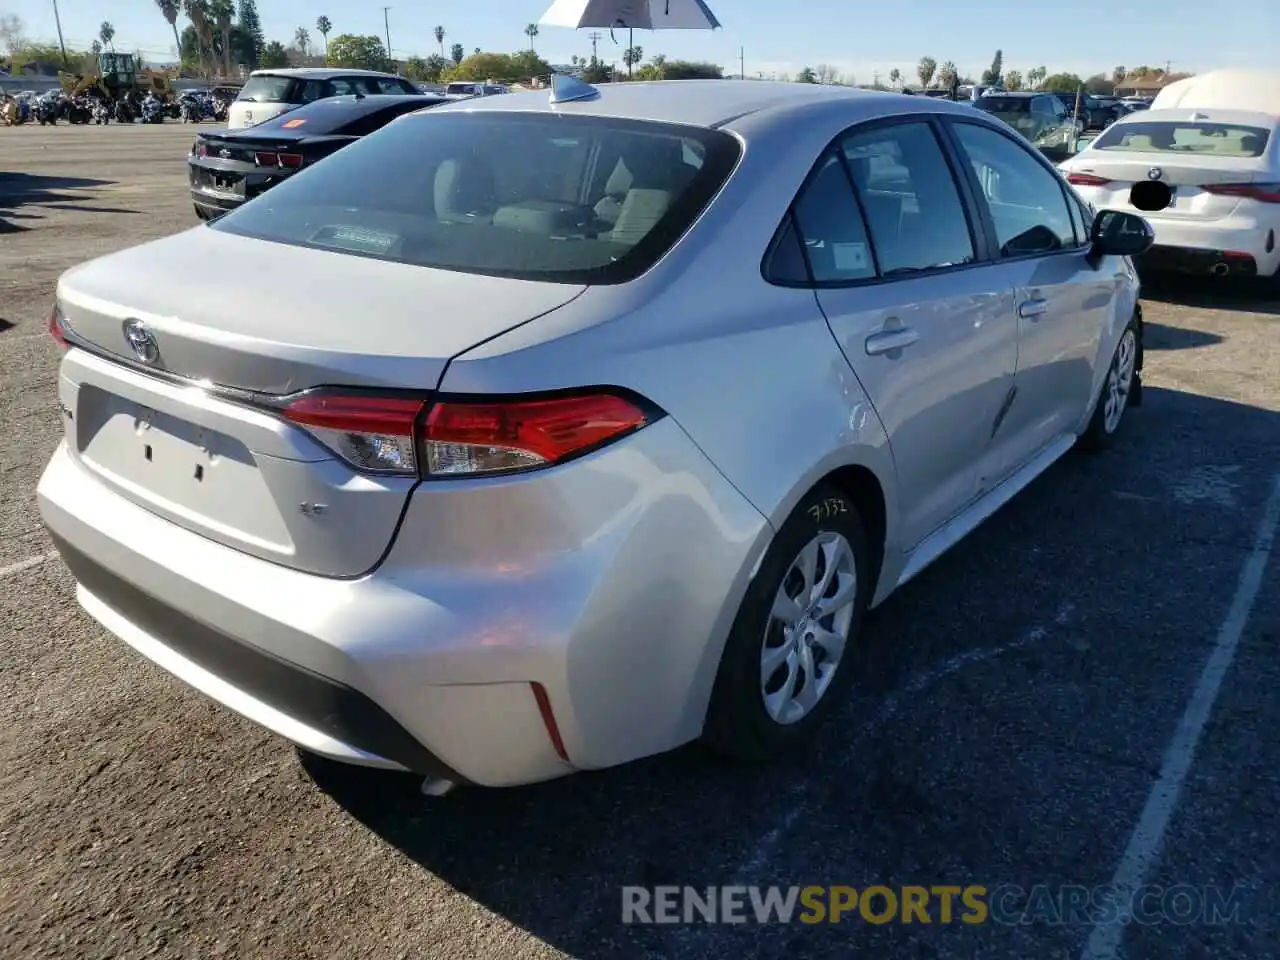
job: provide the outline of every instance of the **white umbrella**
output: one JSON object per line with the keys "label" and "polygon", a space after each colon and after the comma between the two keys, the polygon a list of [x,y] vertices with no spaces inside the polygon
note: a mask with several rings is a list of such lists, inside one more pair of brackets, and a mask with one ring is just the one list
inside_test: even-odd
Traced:
{"label": "white umbrella", "polygon": [[714,30],[722,26],[703,0],[554,0],[550,8],[539,21],[540,25],[566,27],[574,29],[627,29],[629,33],[628,47],[634,48],[632,32],[636,29],[657,30],[669,29]]}

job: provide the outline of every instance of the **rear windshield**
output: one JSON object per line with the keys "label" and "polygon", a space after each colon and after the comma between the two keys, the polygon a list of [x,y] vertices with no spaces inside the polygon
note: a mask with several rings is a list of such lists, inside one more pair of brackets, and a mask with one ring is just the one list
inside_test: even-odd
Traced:
{"label": "rear windshield", "polygon": [[1261,156],[1265,150],[1270,132],[1263,128],[1220,123],[1169,121],[1141,121],[1114,125],[1097,137],[1092,144],[1092,149],[1160,153],[1208,154],[1227,157],[1254,158]]}
{"label": "rear windshield", "polygon": [[250,76],[241,90],[237,99],[244,101],[267,103],[289,102],[289,95],[295,79],[287,76],[269,75]]}
{"label": "rear windshield", "polygon": [[210,225],[211,229],[267,240],[456,271],[566,283],[619,283],[639,275],[661,257],[692,223],[726,179],[740,156],[737,140],[727,134],[699,127],[538,114],[451,111],[403,118],[282,183]]}
{"label": "rear windshield", "polygon": [[1030,98],[996,97],[980,97],[974,105],[985,112],[994,114],[1028,112],[1030,108]]}
{"label": "rear windshield", "polygon": [[470,83],[449,83],[446,88],[446,93],[453,95],[463,94],[464,95],[472,95],[477,93],[477,85]]}

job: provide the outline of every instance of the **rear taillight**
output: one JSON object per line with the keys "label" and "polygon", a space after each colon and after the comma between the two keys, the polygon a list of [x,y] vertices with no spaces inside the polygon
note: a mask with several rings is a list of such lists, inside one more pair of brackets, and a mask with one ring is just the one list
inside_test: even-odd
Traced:
{"label": "rear taillight", "polygon": [[278,155],[273,152],[255,152],[254,157],[255,165],[262,167],[275,167],[279,165],[278,160]]}
{"label": "rear taillight", "polygon": [[425,405],[425,399],[317,393],[302,396],[284,409],[283,414],[287,419],[306,428],[322,443],[358,469],[370,472],[404,475],[418,475],[415,436],[415,424]]}
{"label": "rear taillight", "polygon": [[1232,196],[1257,200],[1261,202],[1272,203],[1280,203],[1280,183],[1229,183],[1227,184],[1210,184],[1203,187],[1205,191],[1217,195]]}
{"label": "rear taillight", "polygon": [[650,421],[651,416],[637,404],[617,394],[602,392],[533,400],[518,398],[481,402],[444,400],[435,404],[428,415],[422,443],[426,475],[440,477],[502,473],[531,469],[558,463],[597,448],[641,428]]}
{"label": "rear taillight", "polygon": [[66,337],[65,330],[65,320],[59,306],[55,303],[48,319],[48,330],[51,336],[60,347],[65,350],[70,348],[70,344]]}
{"label": "rear taillight", "polygon": [[289,169],[298,169],[303,165],[304,159],[302,155],[298,154],[292,154],[282,153],[278,155],[278,162],[279,166]]}
{"label": "rear taillight", "polygon": [[1090,174],[1080,173],[1068,173],[1066,178],[1068,182],[1074,185],[1103,186],[1111,182],[1110,179]]}
{"label": "rear taillight", "polygon": [[307,429],[314,437],[357,469],[372,473],[443,478],[503,474],[550,466],[595,450],[640,429],[657,418],[658,412],[618,393],[604,391],[528,399],[519,397],[472,400],[441,398],[429,407],[427,399],[338,393],[321,391],[298,398],[283,409],[283,417]]}
{"label": "rear taillight", "polygon": [[208,149],[206,144],[202,141],[197,140],[193,145],[191,151],[191,156],[196,157],[208,157]]}

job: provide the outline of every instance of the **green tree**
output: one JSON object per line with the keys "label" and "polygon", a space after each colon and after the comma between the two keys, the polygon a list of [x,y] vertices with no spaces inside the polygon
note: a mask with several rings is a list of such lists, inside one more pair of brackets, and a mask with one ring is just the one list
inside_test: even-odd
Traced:
{"label": "green tree", "polygon": [[289,60],[288,53],[283,44],[278,41],[271,41],[265,45],[260,61],[261,68],[284,68],[289,66]]}
{"label": "green tree", "polygon": [[958,83],[959,76],[957,66],[951,61],[946,61],[938,68],[937,75],[937,79],[940,86],[944,89],[951,89],[954,83]]}
{"label": "green tree", "polygon": [[926,56],[921,58],[917,66],[917,77],[919,80],[922,88],[928,88],[931,84],[935,76],[937,69],[937,62],[931,57]]}
{"label": "green tree", "polygon": [[213,31],[208,0],[183,0],[183,11],[191,23],[197,37],[199,54],[196,61],[201,74],[207,76],[211,74],[216,59],[214,52]]}
{"label": "green tree", "polygon": [[1043,80],[1039,88],[1049,92],[1074,94],[1084,83],[1078,75],[1067,73],[1060,73],[1048,77]]}
{"label": "green tree", "polygon": [[333,39],[328,45],[326,64],[330,66],[376,70],[390,70],[391,63],[381,39],[374,35],[360,36],[349,34],[343,34]]}
{"label": "green tree", "polygon": [[997,49],[990,67],[982,74],[981,83],[985,85],[989,85],[1000,84],[1003,72],[1003,57],[1002,50]]}
{"label": "green tree", "polygon": [[1047,75],[1047,69],[1043,66],[1039,66],[1028,71],[1027,78],[1029,88],[1033,90],[1038,89],[1045,79]]}
{"label": "green tree", "polygon": [[593,57],[589,63],[584,67],[581,77],[585,82],[593,84],[613,82],[613,72],[612,68]]}
{"label": "green tree", "polygon": [[796,75],[795,82],[815,84],[818,82],[816,74],[812,68],[806,66]]}
{"label": "green tree", "polygon": [[103,21],[100,26],[98,37],[105,46],[113,52],[114,48],[113,40],[116,33],[113,24],[108,21]]}
{"label": "green tree", "polygon": [[439,53],[442,58],[444,57],[444,40],[446,36],[446,32],[443,26],[437,25],[433,32],[439,48]]}
{"label": "green tree", "polygon": [[1084,85],[1087,92],[1091,94],[1105,96],[1110,96],[1114,95],[1116,83],[1103,74],[1099,73],[1089,77],[1085,81]]}
{"label": "green tree", "polygon": [[451,46],[450,57],[455,66],[460,65],[463,61],[465,56],[465,52],[463,47],[460,43],[456,43]]}
{"label": "green tree", "polygon": [[901,71],[897,68],[893,68],[889,73],[889,79],[892,86],[896,88],[900,88],[902,84],[902,76]]}
{"label": "green tree", "polygon": [[1021,73],[1015,69],[1007,72],[1004,79],[1006,88],[1011,91],[1017,91],[1022,89],[1023,83],[1023,78]]}
{"label": "green tree", "polygon": [[238,50],[239,60],[253,70],[259,66],[266,47],[266,41],[255,0],[239,0],[237,22],[243,37],[242,47]]}
{"label": "green tree", "polygon": [[156,5],[170,26],[174,36],[175,46],[181,56],[181,42],[176,25],[177,20],[181,10],[179,0],[156,0]]}
{"label": "green tree", "polygon": [[324,41],[326,58],[328,51],[328,36],[332,29],[332,24],[330,20],[327,16],[322,15],[317,18],[316,25],[317,32],[321,34]]}
{"label": "green tree", "polygon": [[627,48],[623,51],[622,58],[624,64],[628,69],[628,78],[632,77],[634,72],[634,68],[640,64],[643,58],[643,49],[639,46],[632,46]]}
{"label": "green tree", "polygon": [[725,74],[722,66],[706,62],[697,62],[681,60],[666,61],[662,66],[664,79],[674,80],[681,79],[723,79]]}

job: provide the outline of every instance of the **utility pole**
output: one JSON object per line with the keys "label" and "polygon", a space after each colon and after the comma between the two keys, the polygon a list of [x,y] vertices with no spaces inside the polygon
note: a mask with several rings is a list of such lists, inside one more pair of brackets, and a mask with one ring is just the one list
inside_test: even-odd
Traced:
{"label": "utility pole", "polygon": [[55,21],[58,34],[61,53],[64,68],[69,69],[69,65],[57,3],[57,0],[53,0],[52,6],[55,17]]}
{"label": "utility pole", "polygon": [[592,46],[592,59],[593,63],[598,62],[598,51],[597,53],[598,42],[602,39],[602,35],[598,32],[593,32],[588,35]]}
{"label": "utility pole", "polygon": [[745,58],[744,47],[740,46],[739,56],[740,60],[740,79],[745,79]]}
{"label": "utility pole", "polygon": [[383,6],[384,16],[384,25],[386,37],[386,45],[387,55],[394,68],[394,58],[392,54],[391,41],[391,37],[389,27],[389,14],[390,6]]}

